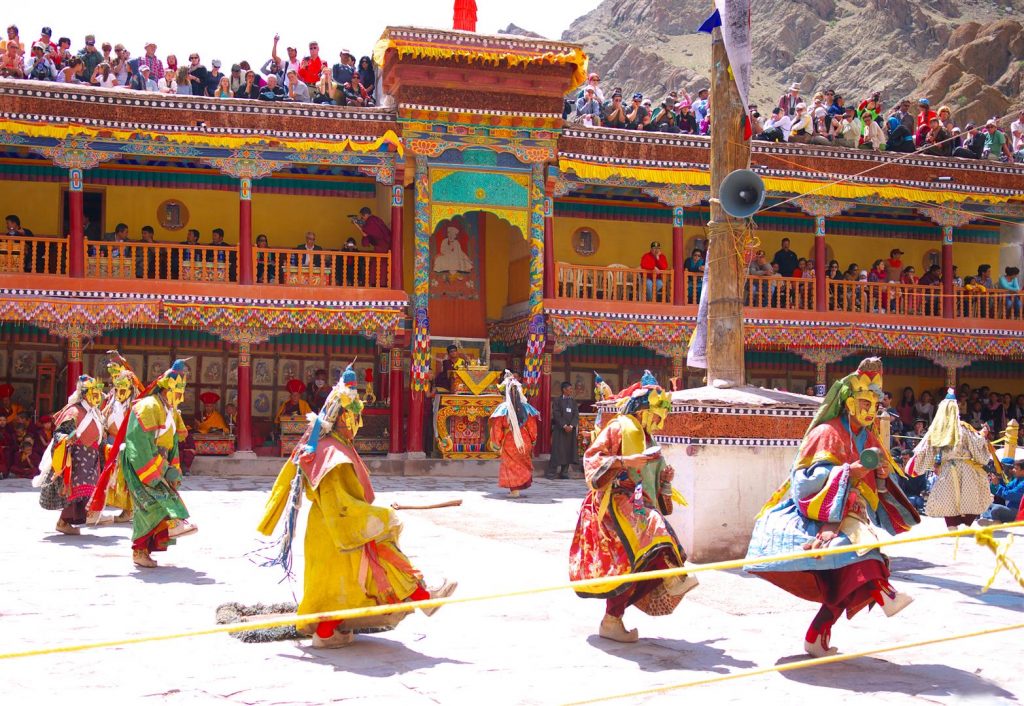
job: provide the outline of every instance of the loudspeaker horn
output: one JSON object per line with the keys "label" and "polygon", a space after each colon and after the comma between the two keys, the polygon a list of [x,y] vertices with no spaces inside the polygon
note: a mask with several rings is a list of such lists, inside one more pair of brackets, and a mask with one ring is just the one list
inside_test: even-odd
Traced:
{"label": "loudspeaker horn", "polygon": [[736,218],[747,218],[752,216],[762,207],[765,197],[765,188],[761,177],[753,171],[748,169],[741,169],[729,173],[721,184],[719,191],[719,201],[727,214]]}

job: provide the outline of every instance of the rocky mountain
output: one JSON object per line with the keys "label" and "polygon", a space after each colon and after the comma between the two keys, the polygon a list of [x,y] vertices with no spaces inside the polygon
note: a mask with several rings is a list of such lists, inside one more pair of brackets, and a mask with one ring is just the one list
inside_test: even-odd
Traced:
{"label": "rocky mountain", "polygon": [[[949,104],[959,121],[1003,115],[1021,103],[1021,85],[1024,74],[1024,32],[1018,19],[1024,14],[1023,0],[764,0],[753,5],[753,47],[752,98],[764,107],[775,103],[791,82],[799,83],[805,96],[828,87],[857,102],[877,89],[888,106],[904,96],[928,96],[934,105]],[[626,92],[638,90],[656,99],[673,89],[684,88],[691,92],[708,84],[709,37],[694,31],[710,12],[709,0],[604,0],[596,9],[575,21],[563,35],[564,40],[582,43],[590,53],[592,70],[601,73],[605,89],[620,85]]]}

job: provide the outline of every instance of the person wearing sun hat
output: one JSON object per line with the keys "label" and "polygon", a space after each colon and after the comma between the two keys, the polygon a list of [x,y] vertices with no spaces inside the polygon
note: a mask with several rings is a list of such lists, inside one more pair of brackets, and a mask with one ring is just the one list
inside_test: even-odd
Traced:
{"label": "person wearing sun hat", "polygon": [[[619,576],[631,573],[683,567],[687,555],[666,518],[673,510],[673,502],[685,502],[672,488],[673,472],[652,435],[663,426],[671,407],[671,398],[649,371],[645,371],[640,381],[626,388],[613,398],[618,413],[605,424],[584,455],[583,467],[589,491],[582,504],[570,549],[569,574],[573,581]],[[576,592],[579,597],[606,599],[605,613],[598,630],[599,637],[619,642],[637,642],[638,630],[626,630],[622,619],[626,608],[631,605],[650,615],[666,615],[674,611],[685,594],[699,584],[694,576],[681,575],[667,578],[578,588]]]}
{"label": "person wearing sun hat", "polygon": [[[867,358],[850,374],[834,382],[815,415],[799,447],[790,475],[757,515],[746,559],[757,560],[822,548],[874,542],[910,530],[921,518],[891,474],[903,472],[872,430],[883,391],[882,364],[880,358]],[[867,606],[878,605],[889,618],[910,604],[912,599],[889,584],[888,560],[877,548],[866,552],[851,552],[746,565],[744,570],[768,581],[802,599],[821,604],[805,635],[804,650],[815,658],[835,654],[836,649],[830,646],[831,629],[844,611],[849,618]]]}
{"label": "person wearing sun hat", "polygon": [[[368,470],[352,443],[362,424],[363,403],[356,388],[356,375],[350,364],[329,394],[318,414],[307,414],[308,427],[290,454],[272,488],[258,531],[269,537],[284,516],[284,530],[278,541],[279,555],[265,565],[280,565],[291,575],[292,547],[303,493],[311,503],[304,541],[303,595],[298,607],[299,615],[447,597],[453,593],[457,583],[445,581],[436,589],[427,589],[421,574],[398,546],[402,523],[392,508],[373,505],[375,495]],[[300,630],[314,629],[313,648],[340,648],[353,643],[357,628],[395,626],[409,612],[397,612],[365,619],[317,621],[298,625]],[[438,608],[422,609],[429,617]]]}

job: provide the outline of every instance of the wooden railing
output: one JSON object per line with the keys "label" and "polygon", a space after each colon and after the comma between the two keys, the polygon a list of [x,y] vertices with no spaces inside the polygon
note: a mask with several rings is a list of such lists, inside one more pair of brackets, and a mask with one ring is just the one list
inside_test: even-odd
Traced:
{"label": "wooden railing", "polygon": [[43,237],[18,237],[2,236],[0,240],[0,273],[55,274],[65,275],[68,271],[68,242],[66,238]]}
{"label": "wooden railing", "polygon": [[1024,294],[1002,290],[993,290],[982,292],[971,291],[963,288],[958,288],[954,293],[954,315],[958,318],[978,318],[1008,321],[1024,321],[1024,315],[1021,310],[1024,306]]}
{"label": "wooden railing", "polygon": [[292,286],[332,286],[382,288],[390,288],[390,253],[374,253],[295,249],[265,248],[253,248],[254,279],[256,283]]}
{"label": "wooden railing", "polygon": [[747,276],[744,288],[744,306],[748,308],[763,309],[794,309],[810,311],[815,309],[814,297],[815,291],[815,283],[814,279],[796,278],[788,278],[772,276]]}
{"label": "wooden railing", "polygon": [[556,264],[556,296],[577,299],[630,302],[672,303],[672,272],[668,271],[656,273],[638,268],[629,268],[622,266],[599,267],[578,265],[561,262]]}
{"label": "wooden railing", "polygon": [[168,280],[208,282],[227,282],[236,281],[237,256],[236,249],[230,246],[197,245],[139,242],[90,242],[86,245],[86,259],[85,272],[87,277],[119,279]]}
{"label": "wooden railing", "polygon": [[879,283],[830,280],[827,284],[828,310],[835,311],[880,315],[942,317],[942,304],[941,287],[934,285],[913,285],[894,283]]}

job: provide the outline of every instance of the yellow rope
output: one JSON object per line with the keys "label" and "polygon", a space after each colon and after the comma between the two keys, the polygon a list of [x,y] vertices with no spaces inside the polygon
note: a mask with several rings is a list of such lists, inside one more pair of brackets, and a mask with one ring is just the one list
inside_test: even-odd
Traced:
{"label": "yellow rope", "polygon": [[706,685],[777,672],[787,672],[814,666],[843,662],[867,656],[988,635],[1024,629],[1024,623],[993,628],[955,635],[897,644],[848,654],[840,654],[759,668],[738,671],[677,684],[660,686],[647,689],[567,703],[562,706],[575,706],[655,694],[697,686]]}
{"label": "yellow rope", "polygon": [[[342,620],[400,612],[410,612],[419,608],[439,607],[448,604],[471,603],[518,597],[569,589],[618,586],[624,583],[711,571],[731,570],[749,565],[769,564],[796,559],[813,558],[952,537],[985,535],[986,539],[978,542],[990,548],[997,547],[996,563],[1005,567],[1019,579],[1021,571],[1005,555],[1010,546],[1006,541],[998,542],[991,536],[993,532],[1024,526],[1023,521],[975,529],[956,530],[920,536],[896,538],[884,541],[810,550],[753,559],[740,559],[697,565],[573,581],[560,584],[478,596],[440,598],[427,600],[288,616],[244,623],[221,625],[215,627],[154,636],[145,636],[71,645],[48,647],[22,651],[0,653],[0,660],[60,653],[75,652],[108,647],[265,629],[328,620]],[[995,579],[994,574],[983,590],[987,589]]]}

